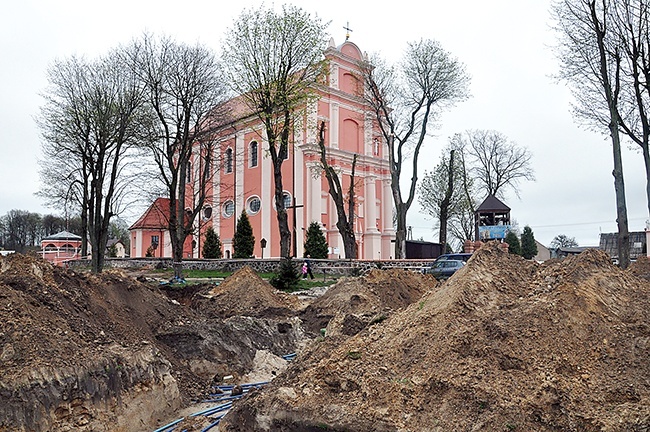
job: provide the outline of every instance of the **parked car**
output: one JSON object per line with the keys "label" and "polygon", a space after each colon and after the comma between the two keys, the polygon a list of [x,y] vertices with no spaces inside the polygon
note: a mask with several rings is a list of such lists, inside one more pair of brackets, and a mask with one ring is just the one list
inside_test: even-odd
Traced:
{"label": "parked car", "polygon": [[431,264],[431,266],[424,269],[424,274],[432,274],[435,278],[439,280],[443,280],[447,279],[453,275],[456,271],[465,266],[465,261],[452,259],[445,259],[441,260],[438,260]]}
{"label": "parked car", "polygon": [[449,254],[444,254],[439,256],[436,260],[436,261],[449,260],[460,260],[464,262],[467,262],[472,255],[471,253],[451,253]]}

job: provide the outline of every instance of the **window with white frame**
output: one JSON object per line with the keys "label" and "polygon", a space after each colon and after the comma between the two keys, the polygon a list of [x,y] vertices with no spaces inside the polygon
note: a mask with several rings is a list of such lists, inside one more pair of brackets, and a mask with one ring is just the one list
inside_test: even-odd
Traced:
{"label": "window with white frame", "polygon": [[252,141],[249,145],[249,166],[252,167],[257,167],[258,165],[258,145],[257,141]]}
{"label": "window with white frame", "polygon": [[234,201],[230,200],[228,200],[223,204],[222,213],[225,218],[229,218],[233,216],[234,212]]}
{"label": "window with white frame", "polygon": [[256,214],[260,211],[261,207],[261,201],[259,197],[257,196],[251,196],[247,201],[247,210],[248,214],[252,215]]}

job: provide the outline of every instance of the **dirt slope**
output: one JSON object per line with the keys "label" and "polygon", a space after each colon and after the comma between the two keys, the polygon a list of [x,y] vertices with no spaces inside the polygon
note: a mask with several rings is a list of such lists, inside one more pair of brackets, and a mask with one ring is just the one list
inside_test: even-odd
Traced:
{"label": "dirt slope", "polygon": [[302,307],[300,301],[294,296],[278,291],[266,281],[259,277],[250,267],[246,266],[234,273],[217,286],[209,286],[209,290],[204,290],[193,295],[190,305],[193,309],[201,311],[205,315],[223,318],[237,316],[269,317],[288,316],[295,315],[296,311]]}
{"label": "dirt slope", "polygon": [[637,276],[650,280],[650,259],[646,256],[642,256],[637,259],[628,269],[628,271]]}
{"label": "dirt slope", "polygon": [[478,251],[463,270],[416,303],[352,337],[327,337],[300,354],[296,363],[264,390],[237,404],[222,423],[220,431],[402,431],[650,431],[650,303],[648,282],[612,266],[604,252],[589,250],[579,256],[544,266],[504,253],[492,244]]}
{"label": "dirt slope", "polygon": [[317,336],[322,328],[327,328],[327,335],[335,335],[341,333],[347,335],[355,335],[370,323],[380,321],[388,317],[391,313],[416,301],[428,290],[433,288],[437,283],[433,277],[398,269],[373,270],[365,276],[354,278],[342,278],[323,295],[312,302],[300,315],[305,324],[307,331]]}
{"label": "dirt slope", "polygon": [[[151,429],[191,400],[205,394],[215,376],[232,375],[238,376],[249,372],[254,364],[256,354],[260,349],[279,355],[295,351],[304,338],[298,319],[289,317],[265,318],[239,315],[224,319],[218,318],[219,311],[211,311],[209,304],[197,310],[185,305],[162,292],[158,286],[141,283],[119,272],[108,271],[98,276],[77,273],[54,266],[38,258],[19,255],[12,255],[0,259],[0,431],[45,430],[68,431],[137,431]],[[258,300],[258,290],[249,290],[245,304],[264,304],[265,298]],[[205,294],[212,286],[197,289]]]}

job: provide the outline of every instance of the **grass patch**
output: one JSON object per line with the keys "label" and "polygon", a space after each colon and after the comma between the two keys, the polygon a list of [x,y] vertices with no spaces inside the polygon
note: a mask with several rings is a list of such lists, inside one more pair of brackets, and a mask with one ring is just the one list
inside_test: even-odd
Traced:
{"label": "grass patch", "polygon": [[362,355],[361,352],[357,351],[350,351],[347,353],[347,357],[353,360],[356,360],[361,359]]}
{"label": "grass patch", "polygon": [[[193,281],[190,279],[225,279],[234,273],[232,272],[214,270],[201,270],[185,269],[183,275],[186,280],[186,284],[176,284],[179,285],[191,285],[204,282],[202,281]],[[312,288],[324,286],[329,286],[336,282],[339,277],[331,276],[326,278],[317,276],[313,279],[300,279],[297,288],[291,291],[293,292],[307,290]],[[157,278],[169,281],[173,276],[173,269],[157,269],[150,272]],[[269,281],[276,273],[257,273],[260,278]]]}

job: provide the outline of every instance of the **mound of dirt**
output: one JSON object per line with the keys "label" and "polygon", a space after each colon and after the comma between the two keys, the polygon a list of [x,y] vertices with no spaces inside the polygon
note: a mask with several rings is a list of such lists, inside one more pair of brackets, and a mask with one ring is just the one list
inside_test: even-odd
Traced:
{"label": "mound of dirt", "polygon": [[637,276],[646,279],[650,280],[650,258],[646,256],[641,256],[633,263],[629,266],[628,271]]}
{"label": "mound of dirt", "polygon": [[334,335],[340,333],[347,335],[354,335],[366,327],[369,323],[383,321],[395,310],[405,307],[418,300],[428,290],[436,286],[436,279],[429,275],[425,276],[421,274],[399,269],[389,269],[387,270],[373,270],[365,276],[358,278],[342,278],[323,295],[312,302],[300,315],[308,332],[313,335],[318,334],[322,328],[327,328],[327,335]]}
{"label": "mound of dirt", "polygon": [[[242,376],[255,368],[255,360],[260,350],[279,356],[295,351],[303,343],[304,335],[298,318],[261,318],[242,316],[219,319],[180,303],[201,289],[188,288],[186,293],[181,289],[167,297],[158,286],[142,283],[120,272],[107,271],[99,275],[79,273],[53,266],[37,257],[11,255],[0,259],[0,422],[0,431],[138,431],[152,429],[189,402],[206,395],[214,378],[226,375]],[[246,285],[245,277],[240,283],[253,288],[256,282]]]}
{"label": "mound of dirt", "polygon": [[[28,430],[65,430],[72,425],[78,430],[109,430],[111,424],[119,425],[118,415],[130,410],[129,403],[136,410],[148,410],[142,417],[131,419],[149,422],[164,411],[126,394],[136,389],[154,403],[159,399],[168,399],[169,407],[179,407],[182,402],[176,377],[184,375],[182,391],[188,391],[199,383],[172,363],[174,357],[163,355],[169,351],[156,344],[153,329],[168,320],[191,319],[184,311],[180,311],[166,298],[150,288],[113,271],[100,276],[85,276],[56,267],[38,258],[19,255],[11,255],[0,260],[0,320],[2,324],[0,335],[0,429],[19,430],[24,427]],[[103,401],[108,410],[94,405],[97,400]]]}
{"label": "mound of dirt", "polygon": [[205,315],[222,318],[237,316],[262,317],[278,317],[291,315],[301,307],[301,303],[295,296],[279,291],[257,275],[250,267],[246,266],[234,273],[217,286],[211,286],[210,290],[198,293],[192,297],[191,307]]}
{"label": "mound of dirt", "polygon": [[604,252],[592,250],[550,265],[540,265],[501,251],[495,244],[481,248],[453,278],[423,296],[421,300],[352,337],[327,337],[309,347],[287,371],[262,391],[238,403],[220,425],[220,431],[301,431],[326,429],[330,431],[428,431],[475,430],[500,431],[650,431],[650,298],[650,283],[612,265]]}

